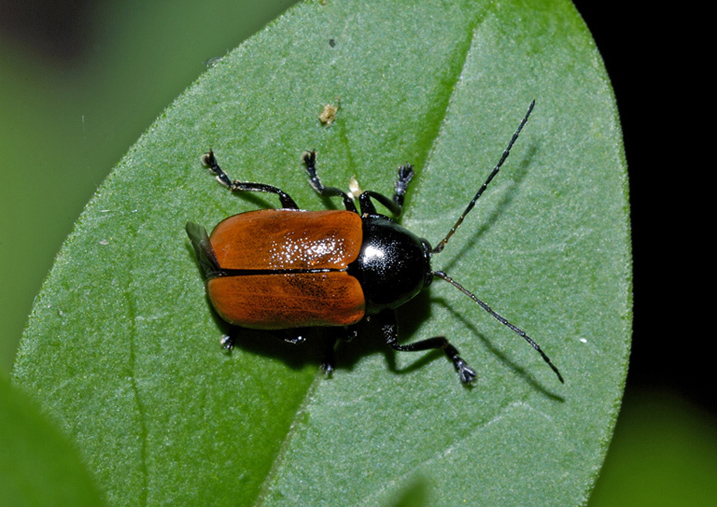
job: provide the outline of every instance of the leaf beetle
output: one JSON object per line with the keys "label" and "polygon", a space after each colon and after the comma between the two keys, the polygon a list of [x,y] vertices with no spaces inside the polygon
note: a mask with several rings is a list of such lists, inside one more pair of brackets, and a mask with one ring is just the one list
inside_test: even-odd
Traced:
{"label": "leaf beetle", "polygon": [[[212,150],[201,159],[220,183],[234,192],[260,192],[277,194],[283,208],[251,211],[234,215],[220,222],[209,237],[204,228],[190,221],[185,225],[206,283],[207,295],[218,315],[229,324],[243,328],[273,331],[283,330],[289,343],[303,342],[302,329],[313,327],[327,327],[345,331],[348,337],[356,333],[356,325],[365,319],[377,322],[388,345],[398,351],[442,350],[452,362],[462,382],[469,385],[476,377],[476,372],[461,358],[457,349],[442,335],[408,344],[399,344],[395,309],[409,301],[438,278],[446,281],[468,296],[496,319],[526,340],[540,355],[563,383],[563,376],[535,341],[442,271],[432,271],[430,264],[431,256],[441,252],[503,165],[535,106],[533,101],[494,168],[444,239],[434,247],[388,217],[377,212],[373,201],[380,203],[396,217],[401,213],[407,188],[414,174],[411,164],[399,167],[393,198],[371,191],[363,191],[356,197],[337,188],[324,186],[316,172],[316,151],[305,152],[302,158],[313,189],[322,196],[342,198],[346,210],[303,211],[287,193],[272,185],[231,180],[219,165]],[[336,335],[327,339],[322,367],[329,374],[335,366],[334,349]],[[228,350],[234,346],[234,336],[224,336],[221,344]]]}

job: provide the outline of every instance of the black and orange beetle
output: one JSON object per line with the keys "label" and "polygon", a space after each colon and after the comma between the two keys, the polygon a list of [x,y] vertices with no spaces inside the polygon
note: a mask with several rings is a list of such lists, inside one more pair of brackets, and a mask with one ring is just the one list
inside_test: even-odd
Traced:
{"label": "black and orange beetle", "polygon": [[[399,344],[395,309],[413,298],[437,277],[448,282],[472,299],[495,318],[525,339],[541,356],[563,383],[561,374],[537,343],[442,271],[431,271],[430,258],[441,251],[504,163],[534,107],[533,102],[509,142],[497,164],[445,238],[435,248],[386,216],[377,213],[372,200],[378,201],[396,216],[400,215],[408,185],[414,174],[411,164],[399,167],[393,198],[371,191],[364,191],[357,197],[361,213],[355,208],[354,197],[337,188],[324,186],[316,173],[316,152],[305,152],[303,158],[312,186],[321,196],[342,197],[346,210],[304,211],[282,190],[266,184],[232,181],[220,167],[212,150],[202,157],[203,162],[223,185],[231,190],[272,193],[279,197],[283,208],[252,211],[232,216],[219,223],[209,237],[203,227],[190,222],[185,225],[206,282],[208,298],[221,318],[232,325],[258,330],[286,330],[286,341],[297,343],[303,341],[302,328],[327,327],[346,330],[347,336],[356,334],[356,325],[364,319],[377,321],[389,346],[399,351],[443,350],[454,365],[463,383],[471,383],[477,376],[445,337],[435,337],[405,345]],[[334,336],[327,340],[323,368],[328,374],[334,369]],[[234,338],[226,335],[221,342],[229,350],[234,346]]]}

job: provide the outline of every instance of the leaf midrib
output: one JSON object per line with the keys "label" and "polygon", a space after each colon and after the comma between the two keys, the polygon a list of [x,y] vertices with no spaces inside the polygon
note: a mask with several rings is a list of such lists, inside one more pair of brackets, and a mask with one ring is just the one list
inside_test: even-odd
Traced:
{"label": "leaf midrib", "polygon": [[[437,118],[432,122],[427,122],[429,127],[424,130],[425,134],[423,141],[419,141],[418,145],[426,148],[417,156],[416,165],[423,166],[429,163],[431,154],[441,137],[442,127],[450,111],[450,106],[467,63],[470,50],[473,45],[477,33],[485,17],[485,10],[475,14],[473,20],[469,23],[463,39],[456,47],[446,78],[437,88],[437,94],[441,100],[432,101],[436,106],[427,112],[426,118]],[[325,373],[318,369],[315,378],[308,388],[305,396],[285,436],[282,444],[274,458],[272,466],[263,482],[253,506],[258,507],[264,505],[275,478],[281,469],[292,442],[302,426],[303,414],[308,411],[316,391],[325,379]],[[351,148],[352,143],[345,139],[348,160],[354,160]],[[461,441],[469,437],[466,435],[457,437],[456,441]],[[343,138],[347,138],[345,132],[342,128]],[[445,89],[447,93],[440,93]],[[397,477],[393,482],[401,479]]]}

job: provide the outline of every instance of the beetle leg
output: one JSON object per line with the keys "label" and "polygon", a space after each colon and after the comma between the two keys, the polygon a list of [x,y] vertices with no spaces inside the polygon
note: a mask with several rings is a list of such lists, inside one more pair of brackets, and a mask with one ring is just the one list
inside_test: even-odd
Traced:
{"label": "beetle leg", "polygon": [[288,329],[290,330],[285,330],[282,334],[281,338],[286,342],[294,345],[303,343],[306,341],[306,337],[305,337],[302,329]]}
{"label": "beetle leg", "polygon": [[337,340],[335,335],[331,334],[330,336],[326,336],[324,340],[323,353],[321,368],[329,377],[335,368],[335,344]]}
{"label": "beetle leg", "polygon": [[413,167],[409,164],[407,164],[398,168],[398,177],[395,183],[395,192],[392,199],[382,194],[372,191],[365,191],[359,197],[360,206],[363,214],[377,214],[371,199],[375,199],[387,208],[396,217],[400,216],[404,202],[404,197],[410,182],[414,175]]}
{"label": "beetle leg", "polygon": [[310,184],[317,193],[323,197],[342,197],[346,210],[354,212],[357,212],[356,208],[350,196],[340,189],[335,187],[328,187],[324,186],[317,174],[316,163],[316,151],[305,151],[302,156],[302,159],[306,166],[306,170],[310,179]]}
{"label": "beetle leg", "polygon": [[420,351],[434,349],[439,349],[444,351],[447,356],[453,363],[463,383],[468,384],[476,378],[476,372],[460,357],[457,349],[443,336],[435,337],[409,344],[404,345],[398,344],[398,329],[395,314],[392,310],[384,310],[377,316],[387,343],[395,350],[400,351]]}
{"label": "beetle leg", "polygon": [[299,207],[293,199],[286,193],[280,189],[270,185],[258,183],[244,182],[237,180],[232,181],[229,177],[220,167],[212,150],[202,156],[202,161],[204,165],[208,167],[220,183],[234,192],[245,191],[272,193],[278,196],[284,209],[299,209]]}
{"label": "beetle leg", "polygon": [[358,335],[358,325],[354,324],[346,327],[329,328],[325,334],[325,338],[322,351],[322,362],[321,367],[329,377],[335,368],[335,348],[336,342],[340,339],[350,341]]}
{"label": "beetle leg", "polygon": [[220,343],[226,351],[231,351],[233,348],[235,344],[235,338],[231,335],[227,334],[222,337]]}
{"label": "beetle leg", "polygon": [[345,329],[345,336],[342,338],[346,341],[349,342],[351,341],[358,336],[358,324],[352,324],[354,325],[347,326]]}
{"label": "beetle leg", "polygon": [[393,200],[401,209],[404,203],[404,196],[408,189],[409,184],[414,175],[412,164],[407,164],[398,168],[398,177],[395,183],[395,192],[393,198]]}

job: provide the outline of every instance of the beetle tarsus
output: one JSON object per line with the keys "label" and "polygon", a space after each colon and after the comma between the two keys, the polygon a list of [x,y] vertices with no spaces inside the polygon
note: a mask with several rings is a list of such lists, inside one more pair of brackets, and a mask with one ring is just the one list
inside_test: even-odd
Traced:
{"label": "beetle tarsus", "polygon": [[321,368],[324,372],[326,377],[329,378],[331,377],[334,369],[334,364],[325,361],[321,363]]}
{"label": "beetle tarsus", "polygon": [[220,341],[220,343],[224,350],[228,352],[232,350],[234,346],[235,342],[235,339],[230,335],[224,335]]}
{"label": "beetle tarsus", "polygon": [[476,379],[477,375],[475,371],[460,357],[456,356],[453,360],[454,365],[459,375],[461,382],[465,384],[470,384]]}
{"label": "beetle tarsus", "polygon": [[298,330],[287,330],[287,331],[282,338],[285,342],[289,343],[294,345],[304,343],[306,340],[306,338],[302,332]]}
{"label": "beetle tarsus", "polygon": [[409,184],[414,175],[412,164],[406,164],[398,168],[398,178],[395,183],[395,192],[392,200],[402,209],[404,202],[404,197],[408,189]]}
{"label": "beetle tarsus", "polygon": [[228,188],[232,189],[232,181],[224,171],[220,167],[212,150],[211,150],[203,155],[202,154],[201,160],[204,165],[209,168],[211,172],[215,175],[218,182],[224,186]]}
{"label": "beetle tarsus", "polygon": [[302,160],[307,167],[307,171],[309,170],[308,167],[314,168],[314,172],[315,174],[316,150],[307,150],[302,153]]}
{"label": "beetle tarsus", "polygon": [[477,375],[475,371],[459,356],[458,350],[442,337],[438,337],[444,339],[445,343],[443,349],[447,356],[453,363],[455,368],[459,375],[461,382],[465,384],[469,384],[476,379]]}
{"label": "beetle tarsus", "polygon": [[210,149],[209,152],[206,153],[201,156],[201,160],[203,164],[203,165],[210,168],[217,163],[214,155],[213,150]]}

